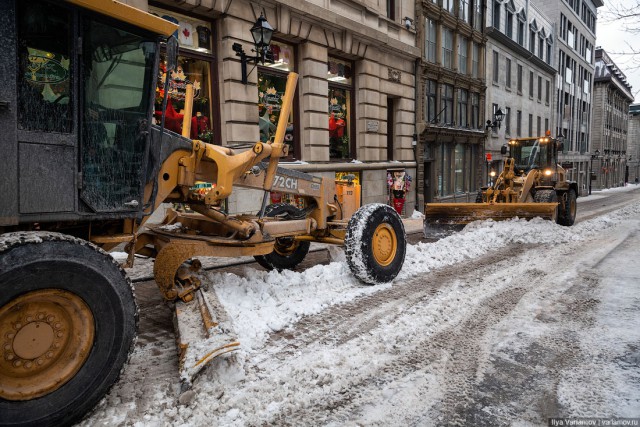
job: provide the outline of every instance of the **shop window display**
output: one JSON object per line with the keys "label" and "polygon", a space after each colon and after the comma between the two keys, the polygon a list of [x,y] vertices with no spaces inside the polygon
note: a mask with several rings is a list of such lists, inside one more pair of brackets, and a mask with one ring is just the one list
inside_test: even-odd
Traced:
{"label": "shop window display", "polygon": [[[194,87],[194,103],[190,137],[210,143],[214,142],[213,124],[213,98],[211,69],[212,41],[212,32],[210,23],[196,18],[150,6],[148,12],[180,25],[176,35],[179,41],[181,55],[178,58],[178,66],[169,79],[167,111],[165,120],[167,129],[178,133],[182,132],[183,111],[187,84],[191,83]],[[164,66],[166,59],[163,55],[161,59],[156,94],[156,118],[159,118],[164,94],[165,70]]]}
{"label": "shop window display", "polygon": [[[275,135],[277,124],[280,118],[280,113],[287,80],[288,72],[294,70],[294,53],[293,46],[280,42],[272,41],[268,55],[273,61],[260,68],[258,75],[258,106],[260,141],[265,142],[270,141]],[[287,120],[287,125],[284,142],[288,147],[289,158],[296,158],[296,137],[294,119],[294,108]]]}
{"label": "shop window display", "polygon": [[328,103],[328,112],[329,116],[328,121],[330,159],[348,159],[353,157],[352,153],[350,133],[351,109],[351,92],[352,75],[351,66],[349,63],[335,59],[330,59],[328,63],[328,78],[329,82]]}
{"label": "shop window display", "polygon": [[[169,79],[167,110],[165,121],[167,129],[178,133],[182,133],[182,123],[184,111],[185,97],[187,84],[193,84],[194,92],[193,114],[190,138],[212,143],[213,137],[212,122],[210,72],[210,62],[182,56],[179,56],[177,69],[173,71]],[[165,90],[164,85],[166,75],[165,60],[162,56],[158,79],[158,85],[156,91],[156,117],[159,117]]]}
{"label": "shop window display", "polygon": [[398,214],[402,215],[404,211],[406,196],[410,189],[412,178],[404,169],[400,170],[387,170],[387,184],[389,196],[389,204],[392,205]]}

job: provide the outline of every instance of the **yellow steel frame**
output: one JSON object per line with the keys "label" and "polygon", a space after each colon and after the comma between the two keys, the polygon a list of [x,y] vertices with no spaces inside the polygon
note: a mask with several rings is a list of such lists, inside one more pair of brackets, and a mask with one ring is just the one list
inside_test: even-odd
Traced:
{"label": "yellow steel frame", "polygon": [[179,29],[179,26],[169,21],[155,16],[134,7],[119,2],[114,0],[66,0],[67,2],[96,12],[150,31],[160,35],[169,36]]}

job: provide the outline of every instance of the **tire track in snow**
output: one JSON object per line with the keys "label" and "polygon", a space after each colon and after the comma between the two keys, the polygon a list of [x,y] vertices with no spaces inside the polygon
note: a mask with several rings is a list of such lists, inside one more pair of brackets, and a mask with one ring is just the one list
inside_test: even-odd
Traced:
{"label": "tire track in snow", "polygon": [[[497,323],[516,306],[526,289],[518,287],[497,292],[480,301],[477,307],[461,322],[453,322],[430,336],[416,337],[415,344],[399,349],[397,357],[370,375],[355,379],[340,394],[324,395],[315,401],[310,408],[293,413],[288,411],[275,415],[276,424],[293,425],[300,423],[326,423],[328,414],[330,420],[339,424],[351,420],[363,405],[368,405],[374,395],[388,384],[419,371],[428,372],[447,369],[449,380],[443,404],[447,413],[465,412],[459,402],[459,395],[471,392],[469,378],[473,378],[477,368],[476,357],[481,348],[480,341],[486,330]],[[332,307],[317,315],[307,317],[296,324],[294,329],[273,334],[267,344],[267,359],[277,357],[283,361],[282,368],[289,364],[296,353],[308,351],[315,344],[323,345],[348,346],[351,340],[368,336],[370,331],[380,326],[381,322],[392,324],[413,307],[426,304],[442,288],[451,285],[451,281],[474,283],[480,277],[494,275],[513,261],[507,256],[514,253],[514,247],[506,247],[480,259],[431,272],[426,281],[418,279],[356,300],[347,304]],[[446,355],[452,356],[450,363],[441,364]],[[523,245],[518,245],[518,254],[523,250]],[[259,362],[255,368],[261,370]],[[529,245],[533,249],[539,245]]]}
{"label": "tire track in snow", "polygon": [[484,257],[464,264],[457,264],[430,272],[423,282],[416,278],[408,283],[396,284],[392,287],[370,295],[358,298],[347,303],[333,306],[315,315],[304,317],[291,328],[272,334],[265,345],[269,357],[285,358],[314,343],[331,343],[335,345],[342,345],[378,327],[381,321],[391,323],[403,314],[403,312],[433,296],[453,278],[460,279],[469,275],[477,277],[479,269],[499,269],[499,264],[509,254],[513,252],[513,248],[503,248]]}
{"label": "tire track in snow", "polygon": [[[374,405],[384,387],[420,373],[441,378],[442,398],[429,403],[416,414],[399,414],[399,420],[408,425],[420,425],[438,420],[450,425],[494,425],[504,423],[505,418],[497,418],[482,411],[488,399],[498,399],[500,391],[491,388],[491,384],[481,382],[484,370],[495,367],[489,361],[492,342],[487,337],[488,332],[514,311],[523,296],[553,282],[556,277],[554,264],[563,264],[563,251],[567,248],[559,246],[548,251],[549,259],[556,260],[543,271],[533,267],[517,278],[509,278],[508,267],[514,263],[527,263],[527,249],[535,246],[514,245],[503,249],[480,260],[432,272],[427,283],[418,280],[365,297],[339,307],[333,307],[320,314],[306,318],[292,330],[272,335],[266,350],[271,354],[281,352],[285,362],[282,366],[292,363],[296,353],[308,351],[316,343],[323,345],[348,346],[351,340],[365,337],[383,321],[391,324],[413,306],[424,304],[441,289],[446,292],[452,281],[472,283],[480,276],[495,281],[505,281],[504,286],[482,294],[484,298],[478,301],[470,301],[474,307],[461,321],[450,324],[430,336],[424,337],[412,346],[399,349],[393,360],[368,375],[357,377],[338,394],[325,394],[311,400],[310,407],[293,411],[289,408],[275,416],[274,422],[283,425],[295,425],[300,423],[341,424],[363,415],[363,408]],[[543,350],[562,349],[552,354],[551,361],[545,367],[556,373],[550,377],[555,379],[560,370],[575,363],[575,355],[570,350],[572,339],[564,335],[567,331],[565,327],[562,332],[532,345],[531,349]],[[537,407],[546,406],[544,413],[557,409],[556,381],[548,382],[549,376],[544,374],[545,381],[537,382],[538,396],[527,393],[527,384],[518,384],[517,392],[521,394],[522,405],[518,406],[521,415],[528,402],[535,400]],[[575,318],[577,313],[583,312],[584,321],[588,321],[588,312],[594,307],[594,301],[564,295],[572,293],[571,289],[559,290],[562,297],[558,303],[565,306],[562,312]],[[524,365],[524,373],[532,375],[530,368]],[[488,393],[480,393],[486,385]],[[531,418],[542,413],[537,410]],[[418,389],[417,394],[428,392]]]}

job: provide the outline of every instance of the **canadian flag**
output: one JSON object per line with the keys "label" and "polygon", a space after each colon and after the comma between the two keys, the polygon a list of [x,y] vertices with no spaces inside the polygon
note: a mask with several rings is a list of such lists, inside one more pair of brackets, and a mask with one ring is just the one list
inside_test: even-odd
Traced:
{"label": "canadian flag", "polygon": [[179,41],[180,45],[187,46],[194,46],[194,39],[193,35],[194,31],[193,26],[189,23],[180,21]]}

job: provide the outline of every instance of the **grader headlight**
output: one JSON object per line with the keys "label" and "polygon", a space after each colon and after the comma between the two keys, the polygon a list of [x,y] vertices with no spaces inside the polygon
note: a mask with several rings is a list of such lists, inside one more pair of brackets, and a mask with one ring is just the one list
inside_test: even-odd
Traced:
{"label": "grader headlight", "polygon": [[544,172],[545,177],[551,177],[549,176],[553,175],[553,170],[549,169],[545,169]]}

